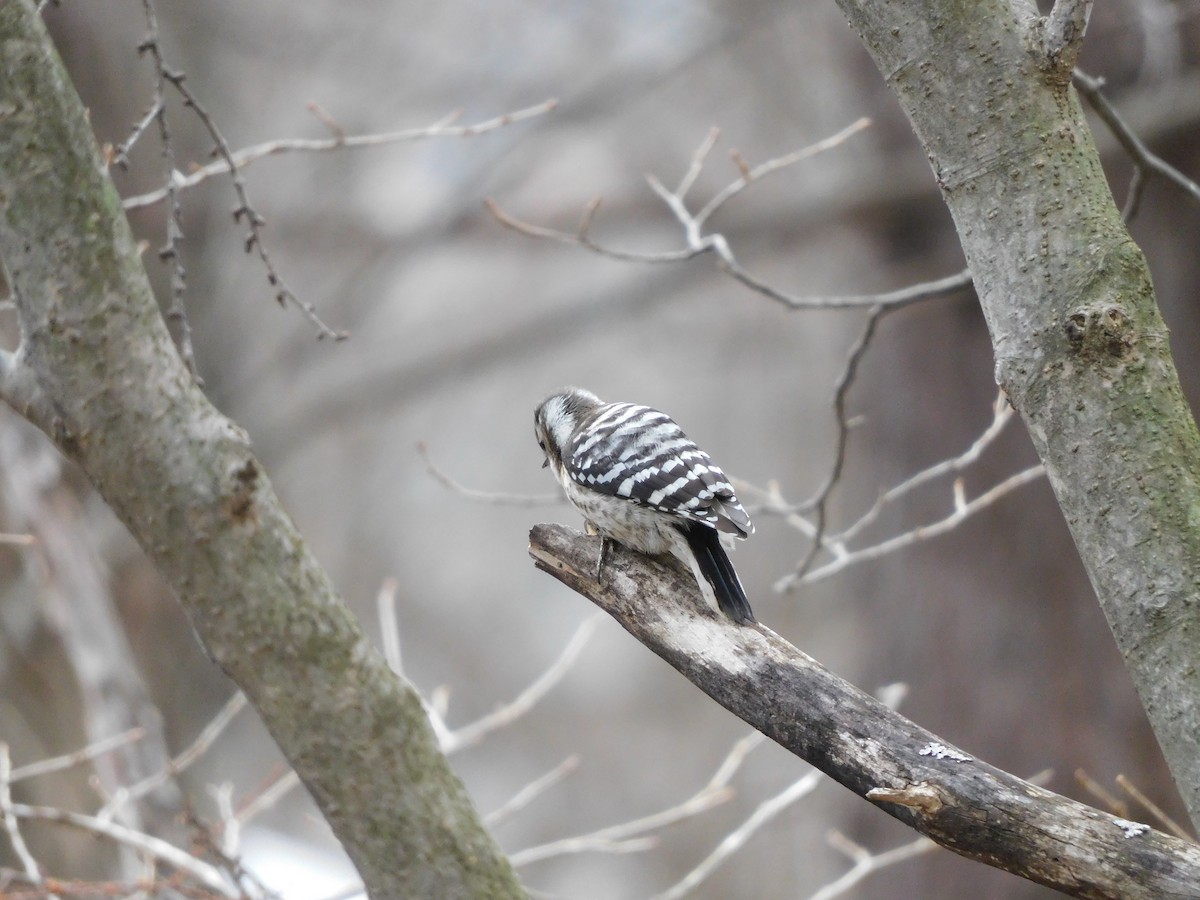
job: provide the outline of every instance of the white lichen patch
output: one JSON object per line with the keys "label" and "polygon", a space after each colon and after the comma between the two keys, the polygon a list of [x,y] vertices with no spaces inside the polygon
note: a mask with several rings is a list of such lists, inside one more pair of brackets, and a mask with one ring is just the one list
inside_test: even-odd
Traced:
{"label": "white lichen patch", "polygon": [[1140,836],[1150,831],[1150,827],[1145,824],[1117,818],[1114,822],[1116,826],[1122,829],[1126,838],[1132,838]]}
{"label": "white lichen patch", "polygon": [[938,759],[948,759],[956,761],[965,762],[972,761],[972,758],[958,751],[937,742],[932,742],[927,744],[919,751],[919,755],[932,757]]}

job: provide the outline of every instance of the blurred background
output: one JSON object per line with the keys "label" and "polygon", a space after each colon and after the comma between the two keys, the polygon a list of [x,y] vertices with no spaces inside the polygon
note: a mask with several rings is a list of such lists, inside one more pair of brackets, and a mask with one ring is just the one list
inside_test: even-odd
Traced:
{"label": "blurred background", "polygon": [[[375,595],[394,576],[405,674],[426,694],[446,686],[450,727],[466,724],[514,697],[552,663],[592,609],[526,558],[527,530],[537,521],[581,522],[565,504],[528,507],[474,501],[432,477],[417,442],[441,471],[473,489],[547,496],[555,490],[532,435],[532,408],[563,383],[666,409],[734,477],[802,502],[822,484],[834,459],[834,385],[866,318],[862,312],[791,311],[721,275],[707,256],[675,265],[623,262],[502,228],[483,208],[486,196],[525,221],[573,232],[588,201],[602,196],[591,237],[613,248],[649,252],[682,248],[681,230],[642,176],[675,185],[713,125],[722,135],[692,193],[696,206],[739,176],[730,148],[754,165],[822,139],[866,115],[874,124],[836,148],[752,185],[713,218],[747,270],[798,296],[880,292],[960,271],[963,257],[920,146],[865,52],[832,3],[410,2],[360,4],[159,0],[162,48],[236,149],[277,138],[330,135],[306,107],[316,102],[350,135],[429,125],[460,109],[465,124],[558,98],[554,112],[477,136],[265,159],[243,173],[275,264],[297,294],[350,340],[318,342],[305,316],[276,304],[260,262],[244,253],[229,178],[212,178],[182,196],[183,258],[198,367],[210,398],[250,433],[276,489],[370,634],[381,639]],[[1045,480],[1035,480],[944,536],[781,596],[772,589],[807,552],[802,534],[766,511],[734,559],[761,621],[866,691],[906,682],[903,713],[978,757],[1024,777],[1050,769],[1049,788],[1095,803],[1073,778],[1078,767],[1109,786],[1120,772],[1182,821],[1182,808]],[[17,799],[91,811],[99,788],[134,782],[194,739],[234,690],[200,648],[174,599],[84,480],[11,411],[0,410],[0,531],[35,534],[36,547],[0,547],[0,732],[18,766],[141,724],[151,736],[92,767],[18,784]],[[607,620],[603,620],[563,681],[523,719],[452,759],[484,813],[575,753],[580,768],[495,832],[510,853],[652,813],[680,802],[704,785],[746,728]],[[847,401],[853,422],[844,474],[829,503],[830,526],[847,525],[902,479],[965,449],[993,419],[991,346],[971,292],[905,307],[882,318]],[[1109,95],[1153,149],[1195,179],[1200,169],[1200,0],[1124,0],[1096,6],[1080,67],[1109,81]],[[572,853],[521,866],[520,877],[542,895],[578,899],[652,896],[678,881],[749,816],[808,770],[786,751],[764,744],[744,762],[732,801],[659,832],[657,848],[642,853]],[[828,781],[771,821],[696,891],[695,897],[804,898],[850,868],[825,837],[831,828],[876,853],[913,838],[889,818]],[[44,14],[103,143],[120,144],[152,102],[153,68],[135,49],[147,31],[140,2],[62,3]],[[1150,183],[1131,232],[1148,256],[1186,392],[1200,399],[1196,248],[1200,207],[1158,179]],[[220,816],[212,785],[229,784],[235,806],[278,778],[284,763],[252,711],[245,711],[185,775],[127,812],[147,830],[178,833],[181,802],[209,821]],[[329,897],[355,878],[310,800],[295,789],[245,833],[246,864],[289,898]],[[939,850],[862,881],[847,896],[1034,898],[1051,892]],[[100,843],[29,825],[34,852],[56,875],[102,875],[111,855]],[[968,498],[1037,461],[1016,420],[964,478]],[[944,517],[953,503],[945,479],[899,502],[871,533],[877,540]],[[162,185],[163,160],[153,131],[114,177],[124,196]],[[210,142],[195,117],[172,102],[170,118],[178,168],[209,161]],[[171,274],[153,252],[165,239],[163,204],[130,213],[164,304]],[[1118,203],[1124,199],[1131,165],[1094,121]]]}

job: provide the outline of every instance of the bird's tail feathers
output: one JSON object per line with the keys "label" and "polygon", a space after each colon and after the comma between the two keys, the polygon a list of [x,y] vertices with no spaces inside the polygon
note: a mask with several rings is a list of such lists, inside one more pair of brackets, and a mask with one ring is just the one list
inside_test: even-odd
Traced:
{"label": "bird's tail feathers", "polygon": [[711,588],[719,609],[737,624],[747,624],[756,622],[745,592],[721,542],[719,532],[713,528],[696,523],[683,529],[700,574]]}

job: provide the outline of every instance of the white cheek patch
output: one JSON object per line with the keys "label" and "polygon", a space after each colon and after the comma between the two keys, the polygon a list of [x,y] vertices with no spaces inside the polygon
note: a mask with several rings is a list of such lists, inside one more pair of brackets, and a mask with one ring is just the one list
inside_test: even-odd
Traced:
{"label": "white cheek patch", "polygon": [[567,415],[562,398],[554,397],[548,404],[546,411],[546,421],[548,429],[556,447],[564,448],[568,446],[573,429],[573,420]]}

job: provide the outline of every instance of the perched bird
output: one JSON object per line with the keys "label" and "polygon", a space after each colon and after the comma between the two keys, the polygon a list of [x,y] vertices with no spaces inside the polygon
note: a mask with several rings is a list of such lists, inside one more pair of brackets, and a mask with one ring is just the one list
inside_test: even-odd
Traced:
{"label": "perched bird", "polygon": [[591,531],[603,537],[599,567],[603,566],[607,538],[635,551],[653,555],[671,554],[690,567],[706,600],[739,624],[756,622],[743,588],[722,545],[722,535],[745,539],[754,529],[723,471],[665,414],[649,407],[628,403],[605,403],[588,391],[569,386],[550,396],[535,410],[535,433],[546,460],[570,501],[583,515]]}

